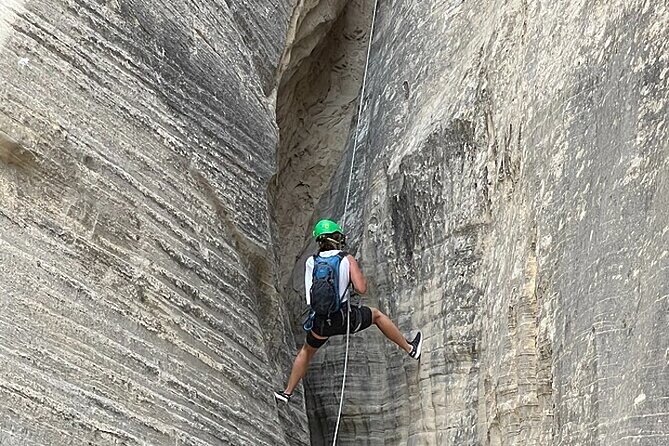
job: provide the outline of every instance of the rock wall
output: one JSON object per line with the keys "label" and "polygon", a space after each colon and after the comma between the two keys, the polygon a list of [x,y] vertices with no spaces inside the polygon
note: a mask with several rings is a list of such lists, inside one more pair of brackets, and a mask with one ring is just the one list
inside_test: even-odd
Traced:
{"label": "rock wall", "polygon": [[[669,182],[668,72],[669,11],[663,1],[557,2],[520,0],[481,2],[407,0],[402,2],[380,2],[354,178],[348,231],[372,285],[367,302],[387,312],[406,334],[420,328],[425,334],[425,352],[418,366],[373,329],[352,337],[352,362],[346,394],[340,445],[663,445],[669,443],[669,339],[666,334],[669,318]],[[335,424],[344,349],[344,340],[334,340],[318,354],[306,383],[312,444],[329,444]],[[342,216],[351,146],[318,213]]]}
{"label": "rock wall", "polygon": [[0,369],[0,444],[22,445],[109,444],[172,444],[299,445],[308,443],[304,409],[278,414],[270,393],[279,383],[278,373],[291,362],[294,346],[281,296],[276,293],[275,259],[266,190],[274,169],[278,138],[272,93],[293,10],[291,2],[90,0],[72,1],[12,0],[0,3]]}
{"label": "rock wall", "polygon": [[[4,0],[0,6],[0,368],[0,444],[164,444],[307,445],[329,444],[336,419],[344,342],[334,339],[318,354],[306,382],[306,411],[300,394],[290,407],[276,410],[269,391],[284,381],[294,352],[304,248],[288,284],[285,277],[316,216],[348,216],[345,222],[355,252],[371,282],[366,304],[381,307],[408,335],[420,327],[427,337],[420,365],[389,344],[374,328],[353,337],[340,445],[664,445],[669,441],[668,304],[669,131],[667,127],[669,12],[663,2],[613,0],[609,2],[502,0],[475,2],[424,0],[380,1],[357,157],[352,160],[351,127],[372,5],[371,1],[206,2],[126,0],[51,2],[40,0]],[[351,207],[344,209],[347,174],[354,161]]]}
{"label": "rock wall", "polygon": [[284,55],[277,99],[277,123],[280,129],[280,144],[277,155],[278,167],[272,186],[273,200],[278,225],[278,244],[281,251],[279,271],[285,285],[293,289],[288,278],[310,229],[313,211],[330,184],[333,173],[342,160],[352,120],[357,111],[357,101],[363,73],[371,20],[372,3],[362,0],[340,1],[330,2],[314,1],[306,2],[294,11],[299,16],[295,23],[295,38],[288,46]]}

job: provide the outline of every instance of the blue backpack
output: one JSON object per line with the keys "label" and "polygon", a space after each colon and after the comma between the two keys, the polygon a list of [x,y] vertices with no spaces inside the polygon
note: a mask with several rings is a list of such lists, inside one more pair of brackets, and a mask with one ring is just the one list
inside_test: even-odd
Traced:
{"label": "blue backpack", "polygon": [[313,256],[314,264],[311,291],[310,289],[312,314],[317,317],[326,318],[331,314],[339,311],[341,307],[341,297],[339,287],[339,267],[342,259],[348,255],[345,252],[341,252],[336,255],[329,257]]}

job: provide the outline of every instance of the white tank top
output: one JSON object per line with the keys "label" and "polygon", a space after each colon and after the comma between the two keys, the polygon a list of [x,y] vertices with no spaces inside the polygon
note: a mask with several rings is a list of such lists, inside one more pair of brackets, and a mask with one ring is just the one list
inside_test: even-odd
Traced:
{"label": "white tank top", "polygon": [[[341,298],[341,302],[346,302],[349,297],[350,272],[349,261],[347,257],[346,257],[341,260],[339,270],[339,290]],[[313,276],[314,259],[311,255],[306,261],[305,270],[305,292],[307,305],[310,305],[310,300],[311,298],[310,293],[312,284]],[[319,256],[324,257],[330,257],[339,254],[341,250],[320,251]]]}

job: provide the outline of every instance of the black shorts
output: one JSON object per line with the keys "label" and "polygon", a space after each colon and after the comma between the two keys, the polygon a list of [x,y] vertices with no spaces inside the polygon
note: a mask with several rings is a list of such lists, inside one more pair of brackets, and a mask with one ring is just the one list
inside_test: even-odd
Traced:
{"label": "black shorts", "polygon": [[[319,336],[327,338],[338,335],[345,335],[347,331],[346,320],[346,312],[347,308],[345,306],[341,311],[330,316],[329,320],[316,318],[311,331],[307,333],[306,341],[308,345],[314,348],[320,348],[328,339],[318,339],[311,333],[314,333]],[[372,323],[372,312],[370,308],[365,306],[352,306],[350,314],[350,333],[355,333],[367,329]]]}

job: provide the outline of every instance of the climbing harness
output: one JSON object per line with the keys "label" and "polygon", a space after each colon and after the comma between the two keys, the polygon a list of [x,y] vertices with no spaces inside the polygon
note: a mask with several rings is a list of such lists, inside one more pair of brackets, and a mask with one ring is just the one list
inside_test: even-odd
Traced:
{"label": "climbing harness", "polygon": [[[353,149],[345,201],[344,212],[342,219],[342,223],[346,226],[346,219],[350,194],[350,188],[353,175],[353,171],[358,142],[360,119],[364,105],[366,82],[375,24],[378,0],[375,0],[370,33],[369,38],[362,84],[355,129]],[[346,321],[347,327],[346,338],[345,357],[340,400],[336,424],[333,439],[332,446],[336,446],[338,432],[340,424],[343,404],[348,362],[350,333],[350,304],[351,296],[347,301],[347,316]]]}

